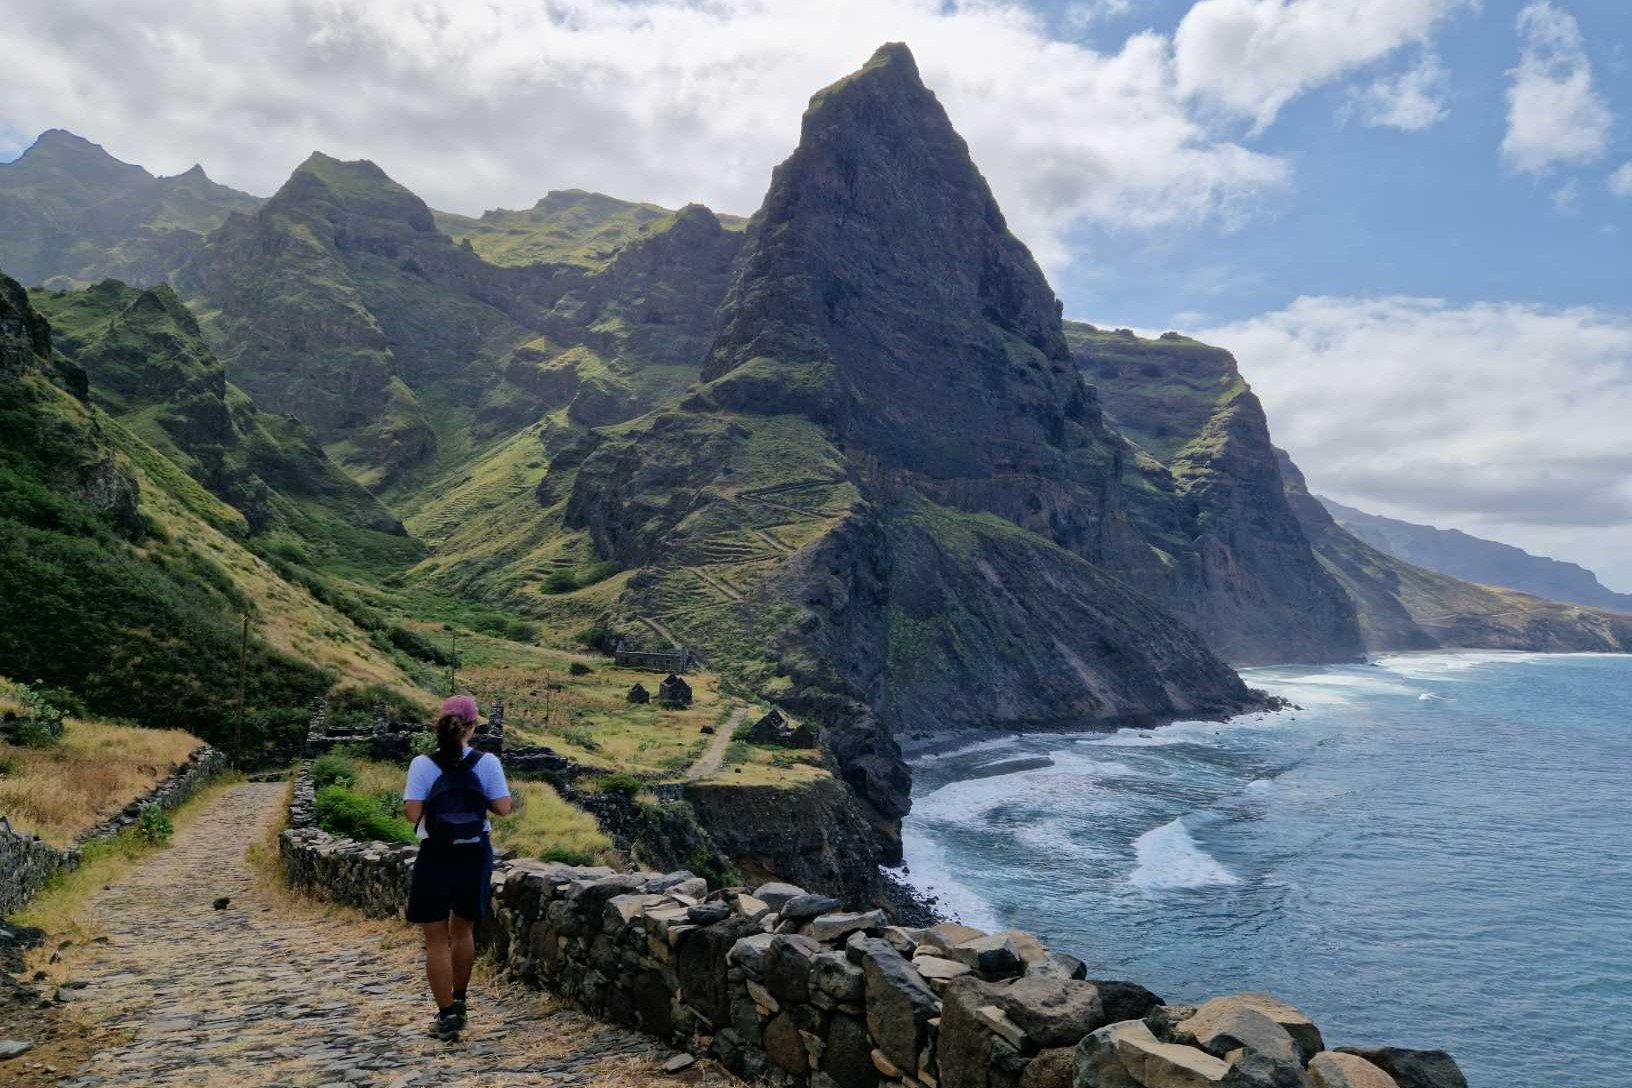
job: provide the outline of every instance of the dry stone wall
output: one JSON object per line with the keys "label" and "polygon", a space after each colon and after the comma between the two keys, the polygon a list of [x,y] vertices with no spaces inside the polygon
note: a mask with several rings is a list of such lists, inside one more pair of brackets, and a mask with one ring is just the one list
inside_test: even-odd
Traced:
{"label": "dry stone wall", "polygon": [[77,867],[80,858],[77,851],[56,849],[35,836],[13,831],[5,820],[0,819],[0,919],[20,909],[59,871]]}
{"label": "dry stone wall", "polygon": [[[842,912],[839,901],[786,884],[712,890],[691,872],[625,872],[516,859],[494,871],[494,913],[483,935],[505,973],[565,996],[596,1016],[643,1030],[681,1049],[711,1057],[738,1076],[786,1088],[1349,1088],[1467,1088],[1453,1060],[1440,1051],[1329,1049],[1318,1028],[1301,1012],[1267,994],[1236,994],[1193,1005],[1168,1004],[1136,983],[1092,978],[1080,959],[1052,951],[1023,931],[987,933],[950,922],[916,930],[890,925],[883,912]],[[309,827],[284,831],[281,851],[291,878],[299,885],[378,915],[401,914],[415,848],[351,842]]]}
{"label": "dry stone wall", "polygon": [[[76,868],[81,861],[78,849],[58,849],[33,836],[14,831],[4,819],[0,819],[0,919],[19,910],[59,872]],[[201,745],[181,764],[150,790],[124,807],[119,813],[80,834],[76,840],[79,846],[113,837],[137,821],[143,808],[153,804],[166,811],[177,808],[209,780],[227,768],[228,761],[224,754],[209,745]]]}

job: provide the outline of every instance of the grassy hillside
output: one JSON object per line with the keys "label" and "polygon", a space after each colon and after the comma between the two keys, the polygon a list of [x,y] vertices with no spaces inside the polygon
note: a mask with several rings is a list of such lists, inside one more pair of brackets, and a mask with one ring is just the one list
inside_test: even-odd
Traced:
{"label": "grassy hillside", "polygon": [[[630,202],[582,190],[550,191],[529,210],[493,209],[476,218],[443,212],[434,212],[436,227],[459,243],[469,243],[484,260],[496,265],[570,264],[595,271],[606,266],[619,248],[650,232],[663,230],[676,213],[654,204]],[[720,216],[727,229],[741,229],[747,221],[741,216]]]}
{"label": "grassy hillside", "polygon": [[[200,745],[198,738],[181,730],[143,728],[69,716],[64,722],[61,742],[49,747],[28,747],[0,742],[0,815],[7,818],[15,831],[35,834],[56,846],[69,846],[78,833],[118,813],[126,804],[146,793]],[[19,685],[0,676],[0,713],[28,714]]]}
{"label": "grassy hillside", "polygon": [[260,411],[247,395],[227,382],[225,369],[204,341],[195,320],[167,286],[141,290],[110,280],[84,291],[31,291],[31,304],[51,322],[55,353],[87,372],[91,401],[245,517],[262,550],[302,555],[322,565],[397,569],[413,564],[424,552],[383,505],[330,461],[307,428],[293,418]]}
{"label": "grassy hillside", "polygon": [[245,546],[249,523],[109,414],[69,392],[73,373],[49,354],[49,332],[16,282],[0,278],[0,657],[13,673],[74,690],[98,713],[156,726],[183,728],[207,739],[222,741],[233,717],[242,615],[251,617],[248,679],[249,739],[257,742],[287,728],[314,696],[337,686],[396,688],[410,701],[415,685],[401,663],[408,658],[383,651],[353,620],[280,573]]}

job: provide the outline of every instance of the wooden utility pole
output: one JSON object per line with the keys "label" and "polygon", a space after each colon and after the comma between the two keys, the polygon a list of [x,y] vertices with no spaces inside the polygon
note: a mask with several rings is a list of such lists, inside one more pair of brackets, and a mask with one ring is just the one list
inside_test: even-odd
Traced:
{"label": "wooden utility pole", "polygon": [[449,686],[448,693],[450,697],[456,694],[456,672],[458,660],[457,653],[457,629],[452,629],[452,646],[449,665]]}
{"label": "wooden utility pole", "polygon": [[247,612],[242,618],[240,657],[240,668],[238,682],[236,722],[235,726],[234,757],[234,768],[241,766],[242,746],[242,733],[245,710],[247,671],[247,655],[250,618]]}

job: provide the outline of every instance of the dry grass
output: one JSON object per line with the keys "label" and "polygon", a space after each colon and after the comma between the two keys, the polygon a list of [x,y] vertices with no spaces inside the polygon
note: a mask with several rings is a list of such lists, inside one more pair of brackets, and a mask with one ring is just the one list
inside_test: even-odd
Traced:
{"label": "dry grass", "polygon": [[0,779],[0,815],[7,816],[15,829],[36,834],[56,846],[70,845],[77,833],[112,815],[165,777],[201,743],[197,738],[180,730],[156,730],[73,719],[67,720],[62,743],[48,748],[29,748],[0,743],[0,758],[9,768]]}
{"label": "dry grass", "polygon": [[493,843],[501,850],[513,850],[525,857],[553,856],[565,860],[611,864],[618,860],[611,841],[600,829],[593,816],[562,799],[548,783],[517,781],[510,784],[515,807],[510,817],[494,818]]}
{"label": "dry grass", "polygon": [[[12,917],[19,923],[44,929],[48,939],[43,947],[49,947],[54,940],[67,939],[81,947],[101,934],[87,908],[90,901],[105,886],[121,879],[148,856],[166,847],[148,844],[127,832],[110,841],[89,844],[82,852],[82,864],[76,869],[59,876],[35,897],[26,908]],[[218,776],[171,814],[176,833],[180,833],[224,790],[243,781],[241,774],[230,773]]]}

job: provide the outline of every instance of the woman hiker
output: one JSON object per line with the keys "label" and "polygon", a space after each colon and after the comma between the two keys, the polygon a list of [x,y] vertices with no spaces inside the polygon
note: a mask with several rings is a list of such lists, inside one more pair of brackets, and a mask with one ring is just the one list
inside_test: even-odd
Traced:
{"label": "woman hiker", "polygon": [[486,912],[493,861],[488,814],[509,815],[513,803],[497,756],[474,751],[468,745],[477,725],[478,707],[470,696],[455,696],[445,701],[435,725],[437,752],[418,756],[411,762],[403,795],[405,816],[415,827],[420,846],[412,877],[406,919],[423,927],[426,947],[426,973],[439,1011],[430,1033],[445,1041],[454,1041],[467,1022],[466,993],[475,956],[475,928]]}

